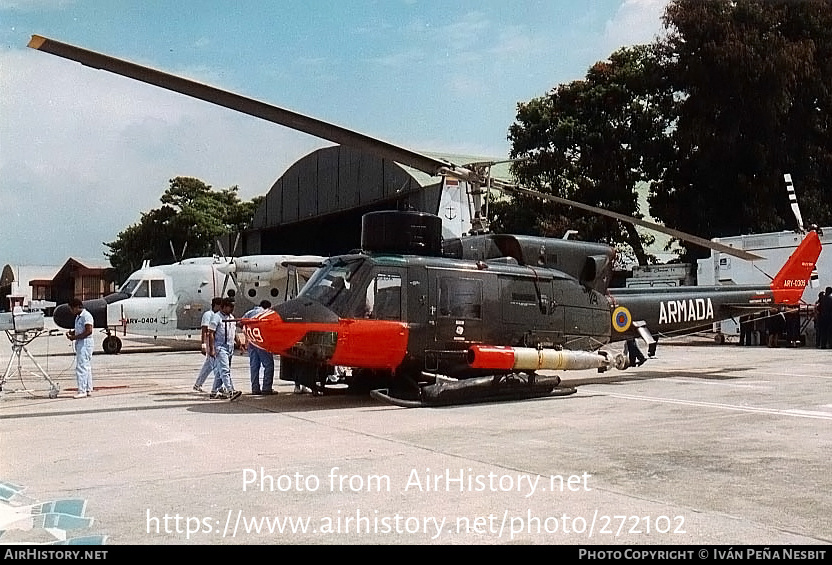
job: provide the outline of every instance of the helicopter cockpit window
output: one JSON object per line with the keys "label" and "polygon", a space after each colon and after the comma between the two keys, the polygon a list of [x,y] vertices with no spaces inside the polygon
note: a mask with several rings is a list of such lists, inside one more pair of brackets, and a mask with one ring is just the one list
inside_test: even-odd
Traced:
{"label": "helicopter cockpit window", "polygon": [[149,297],[149,292],[148,281],[144,280],[136,287],[134,294],[133,292],[133,297]]}
{"label": "helicopter cockpit window", "polygon": [[150,280],[150,293],[151,297],[166,297],[165,288],[165,284],[164,280]]}
{"label": "helicopter cockpit window", "polygon": [[482,281],[477,279],[454,278],[444,277],[439,280],[439,316],[474,319],[481,319],[483,295],[482,288]]}
{"label": "helicopter cockpit window", "polygon": [[313,299],[328,307],[345,304],[349,297],[351,292],[353,276],[363,262],[359,261],[332,262],[319,269],[302,289],[300,296],[305,296]]}
{"label": "helicopter cockpit window", "polygon": [[366,292],[364,311],[365,317],[383,320],[401,320],[401,277],[397,274],[382,274],[377,275],[370,283]]}

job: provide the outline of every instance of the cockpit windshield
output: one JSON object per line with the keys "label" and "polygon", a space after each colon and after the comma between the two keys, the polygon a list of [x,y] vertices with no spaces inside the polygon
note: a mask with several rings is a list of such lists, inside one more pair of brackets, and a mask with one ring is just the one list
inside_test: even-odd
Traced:
{"label": "cockpit windshield", "polygon": [[138,286],[142,279],[130,279],[124,283],[119,290],[120,293],[123,293],[128,295],[132,295],[134,290]]}
{"label": "cockpit windshield", "polygon": [[340,259],[332,260],[317,270],[300,292],[299,297],[311,298],[336,311],[340,310],[337,306],[346,304],[351,296],[356,279],[355,275],[364,263],[364,257],[350,260]]}

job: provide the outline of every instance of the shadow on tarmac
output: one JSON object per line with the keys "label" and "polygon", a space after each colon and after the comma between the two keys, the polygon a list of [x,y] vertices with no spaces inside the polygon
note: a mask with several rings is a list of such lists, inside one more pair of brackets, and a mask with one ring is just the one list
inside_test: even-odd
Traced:
{"label": "shadow on tarmac", "polygon": [[[393,406],[378,401],[365,394],[351,394],[345,389],[328,389],[326,394],[319,396],[308,394],[296,395],[289,391],[267,396],[257,396],[245,394],[233,403],[227,400],[211,400],[206,393],[196,393],[190,390],[150,392],[146,395],[152,399],[152,405],[143,406],[96,407],[93,403],[98,398],[110,396],[105,393],[95,395],[89,399],[58,398],[47,402],[70,401],[75,409],[18,414],[0,414],[0,420],[64,416],[84,414],[111,413],[137,411],[184,409],[191,412],[218,414],[255,414],[296,413],[349,408],[373,408],[387,411]],[[742,367],[708,372],[644,371],[634,374],[617,373],[581,378],[565,378],[561,385],[572,387],[597,384],[612,385],[667,378],[682,378],[725,381],[743,378],[739,375],[725,374],[753,371],[755,367]],[[551,396],[532,399],[505,401],[501,403],[581,397],[580,388],[577,394],[563,397]],[[430,409],[452,409],[457,406],[430,407]],[[484,402],[472,404],[489,404],[493,402]],[[85,407],[78,403],[91,403]],[[44,400],[35,396],[34,400]]]}
{"label": "shadow on tarmac", "polygon": [[743,375],[734,375],[725,373],[737,373],[758,370],[754,367],[737,367],[739,368],[723,369],[705,372],[655,371],[642,371],[638,373],[625,374],[620,372],[610,375],[601,375],[579,378],[564,378],[562,382],[567,386],[578,386],[594,384],[622,384],[631,382],[670,378],[682,378],[725,381],[743,378]]}

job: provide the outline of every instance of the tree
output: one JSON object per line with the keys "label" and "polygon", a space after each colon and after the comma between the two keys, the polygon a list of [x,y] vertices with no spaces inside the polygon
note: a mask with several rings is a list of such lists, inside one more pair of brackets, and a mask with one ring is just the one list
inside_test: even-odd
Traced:
{"label": "tree", "polygon": [[[832,221],[832,129],[832,2],[828,0],[780,1],[758,0],[672,0],[663,18],[669,34],[648,45],[623,48],[592,67],[583,80],[556,87],[549,95],[519,105],[516,122],[511,126],[512,156],[526,159],[513,167],[521,181],[535,188],[631,215],[639,214],[634,188],[638,182],[648,182],[650,214],[667,225],[705,238],[795,228],[783,185],[783,173],[792,173],[805,216],[822,225]],[[510,229],[520,220],[542,232],[549,227],[577,227],[583,236],[631,246],[641,264],[647,259],[632,228],[561,209],[556,213],[531,199],[500,206],[497,226]],[[707,252],[691,246],[687,260]]]}
{"label": "tree", "polygon": [[[121,280],[138,268],[145,259],[154,264],[164,263],[183,258],[211,255],[216,238],[234,232],[239,232],[248,227],[263,196],[249,201],[241,201],[238,196],[238,186],[216,191],[198,179],[185,177],[176,177],[170,181],[170,186],[161,197],[162,207],[142,213],[140,221],[120,232],[116,240],[106,244],[110,250],[107,256]],[[185,257],[171,257],[171,245],[179,254],[185,249]]]}
{"label": "tree", "polygon": [[[551,193],[628,215],[643,217],[639,208],[637,186],[646,180],[643,161],[657,158],[663,151],[663,143],[673,100],[672,91],[668,91],[657,49],[653,46],[643,45],[618,50],[606,61],[597,63],[587,71],[585,79],[557,87],[547,95],[519,105],[516,121],[509,129],[513,158],[523,159],[514,165],[514,171],[521,182],[543,192]],[[550,205],[542,205],[530,199],[521,199],[508,206],[498,206],[495,224],[502,229],[513,230],[516,226],[512,217],[546,235],[560,235],[566,229],[576,229],[583,238],[601,240],[613,245],[625,243],[642,265],[649,260],[643,246],[651,242],[652,236],[637,232],[633,225],[579,211],[556,210]]]}
{"label": "tree", "polygon": [[655,180],[650,200],[651,215],[674,227],[708,237],[770,231],[797,227],[788,209],[782,173],[793,174],[804,211],[818,223],[832,220],[828,191],[832,177],[832,114],[832,3],[827,0],[807,0],[799,2],[758,0],[726,1],[674,0],[668,7],[664,18],[670,34],[658,45],[664,52],[668,75],[678,100],[671,143],[674,153],[646,174]]}

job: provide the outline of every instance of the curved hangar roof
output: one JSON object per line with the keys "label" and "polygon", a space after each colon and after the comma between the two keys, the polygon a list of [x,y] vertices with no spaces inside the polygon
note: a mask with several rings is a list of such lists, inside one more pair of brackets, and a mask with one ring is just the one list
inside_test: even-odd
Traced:
{"label": "curved hangar roof", "polygon": [[[306,253],[329,254],[346,252],[359,246],[361,216],[368,211],[411,208],[420,211],[436,213],[438,209],[442,177],[430,175],[387,159],[345,146],[333,146],[314,151],[294,163],[274,184],[254,216],[252,230],[246,234],[245,252],[250,253]],[[459,165],[489,160],[481,157],[431,154]],[[509,178],[508,165],[501,164],[492,171],[493,176]]]}

